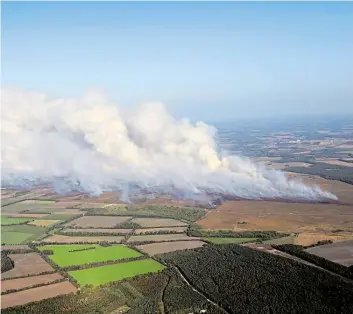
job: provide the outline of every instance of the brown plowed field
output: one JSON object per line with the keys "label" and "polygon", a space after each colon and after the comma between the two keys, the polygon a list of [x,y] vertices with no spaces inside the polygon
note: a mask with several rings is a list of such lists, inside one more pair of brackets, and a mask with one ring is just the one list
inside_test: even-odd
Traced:
{"label": "brown plowed field", "polygon": [[66,281],[67,282],[62,282],[35,288],[3,295],[1,297],[1,308],[3,309],[20,305],[23,305],[28,303],[42,300],[52,298],[58,296],[72,293],[76,293],[77,288],[70,283]]}
{"label": "brown plowed field", "polygon": [[[346,232],[353,232],[353,206],[349,205],[325,204],[284,203],[269,201],[229,201],[217,207],[216,209],[209,211],[206,216],[197,221],[198,224],[207,229],[231,229],[235,231],[250,230],[274,230],[288,232],[331,232],[336,229],[341,229]],[[246,224],[239,224],[239,222],[246,222]]]}
{"label": "brown plowed field", "polygon": [[58,235],[54,235],[49,237],[42,240],[41,242],[46,242],[67,243],[75,243],[79,242],[88,243],[111,242],[121,242],[121,240],[125,237],[121,236],[70,236]]}
{"label": "brown plowed field", "polygon": [[9,254],[8,256],[13,260],[15,264],[14,268],[6,272],[2,273],[2,278],[12,278],[21,276],[32,275],[36,275],[44,272],[51,271],[55,270],[43,259],[41,257],[38,253],[26,253],[24,254]]}
{"label": "brown plowed field", "polygon": [[115,234],[113,233],[127,234],[131,232],[133,230],[131,229],[107,229],[99,228],[87,229],[89,228],[81,229],[71,229],[70,228],[62,230],[63,233],[69,232],[78,233],[110,233]]}
{"label": "brown plowed field", "polygon": [[201,241],[177,241],[175,242],[168,242],[156,243],[148,244],[137,246],[137,248],[150,255],[162,254],[179,250],[192,249],[203,246],[205,243]]}
{"label": "brown plowed field", "polygon": [[5,292],[9,290],[18,290],[23,288],[30,287],[41,284],[47,284],[59,279],[64,278],[58,273],[54,273],[52,274],[42,275],[29,277],[10,280],[6,280],[1,282],[1,292]]}
{"label": "brown plowed field", "polygon": [[119,216],[113,216],[115,217],[109,216],[83,216],[68,223],[66,226],[77,226],[87,228],[106,228],[113,227],[133,217]]}
{"label": "brown plowed field", "polygon": [[199,238],[197,237],[189,237],[185,234],[164,234],[160,235],[148,235],[132,236],[128,239],[128,243],[136,242],[151,241],[157,242],[170,241],[184,241],[182,240],[188,241],[195,240],[199,240]]}
{"label": "brown plowed field", "polygon": [[2,245],[1,248],[1,250],[33,250],[27,245]]}
{"label": "brown plowed field", "polygon": [[144,228],[157,227],[163,227],[182,226],[187,226],[187,223],[172,219],[154,218],[135,218],[131,221],[138,224],[142,227]]}
{"label": "brown plowed field", "polygon": [[155,228],[137,229],[135,230],[135,234],[142,234],[156,232],[164,231],[165,232],[181,233],[186,232],[187,228],[188,227],[162,227],[160,228]]}

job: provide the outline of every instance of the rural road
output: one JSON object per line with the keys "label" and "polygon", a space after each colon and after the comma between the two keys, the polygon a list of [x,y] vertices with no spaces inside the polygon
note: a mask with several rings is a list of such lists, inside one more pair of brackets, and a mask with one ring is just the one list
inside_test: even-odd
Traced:
{"label": "rural road", "polygon": [[187,285],[191,287],[191,289],[197,293],[202,296],[209,302],[215,306],[221,311],[227,314],[232,314],[230,313],[221,307],[216,303],[208,298],[201,292],[196,289],[187,279],[182,273],[177,266],[172,266],[179,274],[183,280]]}

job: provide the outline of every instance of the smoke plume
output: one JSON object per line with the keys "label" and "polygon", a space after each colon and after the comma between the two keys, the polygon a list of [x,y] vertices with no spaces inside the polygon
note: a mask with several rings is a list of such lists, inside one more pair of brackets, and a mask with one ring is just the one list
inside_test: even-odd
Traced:
{"label": "smoke plume", "polygon": [[337,198],[317,187],[309,187],[299,182],[288,179],[283,172],[266,168],[247,159],[236,156],[221,157],[215,141],[216,129],[202,122],[191,124],[187,119],[175,120],[161,103],[147,103],[130,110],[121,110],[103,94],[93,90],[80,99],[50,99],[45,94],[14,89],[2,89],[1,95],[2,101],[1,151],[2,181],[3,186],[16,186],[29,187],[48,182],[60,193],[79,191],[97,195],[105,191],[122,191],[122,195],[128,200],[129,186],[142,188],[156,193],[179,191],[185,196],[213,193],[225,194],[248,199],[277,198],[292,198],[312,201]]}

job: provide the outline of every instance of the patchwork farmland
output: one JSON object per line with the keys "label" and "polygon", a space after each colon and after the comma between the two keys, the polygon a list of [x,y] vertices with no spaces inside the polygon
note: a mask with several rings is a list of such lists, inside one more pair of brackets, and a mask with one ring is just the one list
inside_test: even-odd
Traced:
{"label": "patchwork farmland", "polygon": [[119,243],[125,238],[122,236],[68,236],[56,234],[45,238],[40,242],[49,243],[97,243],[106,242],[115,243]]}
{"label": "patchwork farmland", "polygon": [[142,254],[125,246],[121,245],[112,245],[107,247],[103,247],[99,245],[91,245],[88,244],[84,245],[47,245],[38,247],[39,250],[43,252],[48,251],[48,250],[53,252],[53,254],[47,256],[60,267],[80,265],[102,262],[112,260],[118,260],[135,258],[143,256]]}
{"label": "patchwork farmland", "polygon": [[201,241],[195,240],[197,241],[184,241],[166,242],[154,243],[141,245],[137,246],[138,249],[152,256],[154,255],[166,253],[181,250],[198,248],[206,244],[206,243]]}
{"label": "patchwork farmland", "polygon": [[133,217],[119,217],[99,216],[84,216],[77,219],[70,222],[70,223],[66,224],[66,226],[74,227],[89,228],[112,228],[132,218]]}
{"label": "patchwork farmland", "polygon": [[154,260],[150,259],[146,259],[142,260],[129,262],[86,269],[74,271],[69,272],[70,275],[77,280],[80,285],[91,285],[96,286],[104,284],[113,281],[117,281],[126,278],[133,277],[138,275],[157,272],[163,270],[165,267],[159,263]]}
{"label": "patchwork farmland", "polygon": [[50,265],[37,253],[28,253],[24,254],[8,254],[9,258],[14,261],[14,268],[2,274],[2,279],[5,279],[21,277],[32,275],[38,275],[44,272],[55,272],[54,268]]}

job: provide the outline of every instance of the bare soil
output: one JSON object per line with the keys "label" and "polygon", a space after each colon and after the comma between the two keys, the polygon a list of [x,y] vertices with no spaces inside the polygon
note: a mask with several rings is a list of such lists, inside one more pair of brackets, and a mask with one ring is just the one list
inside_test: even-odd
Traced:
{"label": "bare soil", "polygon": [[65,225],[68,226],[78,226],[88,228],[98,228],[113,227],[125,221],[130,219],[132,217],[120,216],[113,216],[115,217],[109,216],[85,216],[74,220]]}
{"label": "bare soil", "polygon": [[110,242],[121,242],[121,240],[125,237],[121,236],[98,236],[100,237],[94,236],[74,236],[54,235],[49,237],[42,240],[41,242],[46,242],[67,243],[74,243],[78,242],[89,243]]}
{"label": "bare soil", "polygon": [[83,229],[73,229],[68,228],[61,231],[63,232],[84,233],[112,233],[112,234],[116,233],[127,234],[131,232],[133,230],[131,229],[111,229],[97,228],[91,229],[87,228]]}
{"label": "bare soil", "polygon": [[199,240],[199,238],[197,237],[189,237],[185,234],[163,234],[161,235],[146,235],[132,236],[128,239],[128,243],[136,242],[149,241],[159,242],[168,241],[184,241]]}
{"label": "bare soil", "polygon": [[353,240],[349,240],[345,241],[341,241],[334,243],[315,247],[307,249],[306,251],[312,254],[314,254],[337,263],[347,266],[353,265]]}
{"label": "bare soil", "polygon": [[44,272],[51,271],[55,270],[43,259],[41,257],[38,253],[27,253],[25,254],[9,254],[8,256],[13,260],[15,264],[14,268],[2,274],[2,278],[12,278],[21,276],[32,275],[36,275]]}
{"label": "bare soil", "polygon": [[58,273],[53,273],[55,274],[50,274],[44,275],[34,276],[26,278],[22,278],[10,280],[6,280],[1,283],[1,292],[5,292],[9,290],[17,290],[41,284],[47,284],[59,279],[64,278]]}
{"label": "bare soil", "polygon": [[162,227],[181,226],[187,226],[187,223],[182,222],[177,220],[172,219],[154,218],[135,218],[131,221],[138,224],[142,227],[146,228],[153,227]]}
{"label": "bare soil", "polygon": [[175,242],[168,242],[156,243],[148,244],[137,246],[137,248],[150,255],[162,254],[179,250],[192,249],[205,245],[205,243],[201,241],[177,241]]}
{"label": "bare soil", "polygon": [[[353,206],[349,205],[325,204],[313,204],[266,201],[229,201],[208,212],[204,217],[197,221],[198,224],[207,229],[231,229],[235,231],[252,230],[274,230],[288,232],[331,232],[334,230],[340,229],[346,232],[353,232]],[[238,222],[246,222],[244,225]]]}
{"label": "bare soil", "polygon": [[18,292],[16,292],[4,295],[1,296],[1,308],[3,309],[20,305],[26,304],[30,302],[38,301],[51,298],[58,296],[72,293],[76,293],[77,288],[70,283],[71,282],[65,281],[67,282],[62,282],[35,288]]}

